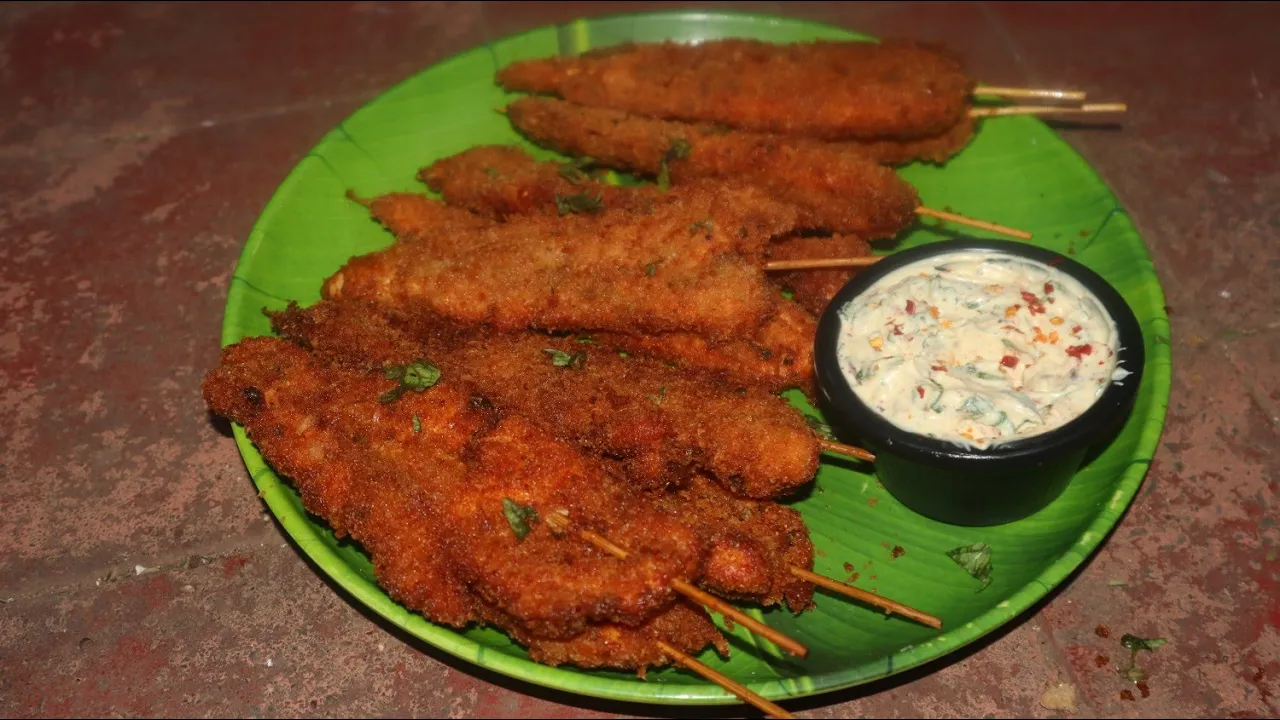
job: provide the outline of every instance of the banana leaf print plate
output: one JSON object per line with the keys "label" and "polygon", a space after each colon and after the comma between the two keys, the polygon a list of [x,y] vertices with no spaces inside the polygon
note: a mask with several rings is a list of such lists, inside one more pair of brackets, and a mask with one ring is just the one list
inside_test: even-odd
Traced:
{"label": "banana leaf print plate", "polygon": [[[906,510],[879,486],[870,468],[826,458],[811,492],[788,503],[803,514],[818,550],[814,570],[895,599],[944,619],[942,632],[819,591],[816,609],[797,617],[784,610],[750,611],[810,648],[808,659],[796,660],[739,628],[729,633],[734,652],[727,661],[708,650],[699,659],[771,700],[815,695],[880,679],[947,655],[1008,623],[1068,577],[1102,543],[1138,490],[1162,430],[1170,384],[1169,330],[1163,294],[1147,251],[1124,209],[1088,164],[1041,121],[1024,116],[984,120],[971,144],[944,167],[913,165],[899,171],[918,188],[924,204],[1033,231],[1035,243],[1069,254],[1114,283],[1138,315],[1145,336],[1147,364],[1135,411],[1120,435],[1078,473],[1065,493],[1043,511],[1022,521],[994,528],[959,528],[931,521]],[[603,17],[533,30],[472,49],[429,68],[387,91],[334,128],[294,169],[274,194],[246,243],[231,285],[221,338],[223,345],[271,331],[260,310],[318,301],[321,283],[351,257],[390,245],[392,238],[343,195],[350,189],[364,197],[392,191],[426,191],[414,174],[430,162],[480,144],[521,143],[544,159],[552,153],[528,146],[493,109],[516,97],[494,85],[495,71],[514,60],[577,52],[627,41],[687,41],[736,36],[779,42],[869,38],[835,27],[773,16],[682,11]],[[500,631],[475,628],[462,632],[440,627],[394,603],[375,583],[370,560],[353,544],[337,541],[324,524],[306,514],[294,489],[271,471],[237,425],[236,440],[261,496],[302,550],[355,599],[423,641],[476,665],[531,683],[599,698],[663,704],[710,705],[739,703],[735,696],[683,669],[663,669],[646,675],[538,665]],[[985,587],[946,553],[981,541],[991,548],[990,584]],[[949,238],[921,223],[897,244],[899,248]],[[797,393],[791,400],[808,414],[814,412]]]}

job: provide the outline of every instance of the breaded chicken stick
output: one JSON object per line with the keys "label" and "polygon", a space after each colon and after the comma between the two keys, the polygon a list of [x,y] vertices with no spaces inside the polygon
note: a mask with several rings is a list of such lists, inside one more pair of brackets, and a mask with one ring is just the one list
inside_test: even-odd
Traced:
{"label": "breaded chicken stick", "polygon": [[[418,175],[431,189],[442,193],[446,202],[485,216],[498,218],[534,214],[555,214],[557,202],[576,193],[607,194],[610,202],[625,208],[651,208],[658,190],[651,186],[615,187],[590,177],[574,164],[537,161],[522,149],[512,146],[482,146],[439,160]],[[792,300],[814,315],[820,315],[836,292],[857,271],[850,269],[771,272],[770,279],[793,292]],[[776,239],[768,248],[769,260],[803,260],[871,255],[870,244],[848,235],[831,237],[793,237]],[[804,352],[792,352],[807,365],[815,328],[791,308],[777,315],[761,333],[786,332],[790,342],[760,344],[770,353],[774,347],[805,347]],[[678,358],[695,353],[691,342],[678,343],[660,335],[648,341],[642,338],[623,349],[632,353],[640,342],[670,348]],[[740,364],[760,363],[755,349]],[[382,214],[395,215],[389,207],[378,207]],[[804,328],[803,336],[786,330]],[[393,216],[385,221],[390,225],[396,221]],[[701,226],[693,230],[706,233]]]}
{"label": "breaded chicken stick", "polygon": [[744,39],[724,39],[691,45],[670,42],[621,46],[581,56],[525,60],[506,66],[496,76],[504,89],[556,95],[575,103],[665,119],[718,124],[760,132],[801,135],[825,139],[914,139],[939,136],[960,123],[969,111],[968,98],[975,86],[956,57],[941,48],[908,41],[776,44]]}
{"label": "breaded chicken stick", "polygon": [[870,240],[893,238],[915,223],[920,200],[916,190],[893,170],[852,152],[841,152],[837,146],[809,140],[719,130],[543,98],[525,98],[508,105],[507,114],[515,128],[535,143],[574,157],[589,156],[601,164],[653,178],[667,176],[673,185],[709,178],[752,184],[801,209],[800,226],[808,229],[855,234]]}
{"label": "breaded chicken stick", "polygon": [[[424,223],[421,236],[376,253],[355,258],[324,283],[325,298],[374,301],[386,307],[422,309],[465,324],[487,324],[499,329],[535,328],[545,330],[631,332],[693,332],[717,341],[751,335],[775,311],[775,296],[759,265],[769,238],[791,232],[797,223],[794,209],[751,187],[695,187],[669,195],[648,215],[606,210],[597,214],[576,214],[560,218],[522,217],[500,225],[453,231]],[[713,229],[695,238],[690,228],[709,220]]]}
{"label": "breaded chicken stick", "polygon": [[[680,524],[655,515],[602,473],[603,482],[581,482],[590,465],[517,418],[502,418],[477,397],[445,381],[423,392],[406,391],[393,402],[381,403],[378,396],[397,387],[386,376],[339,369],[318,361],[292,343],[272,338],[251,338],[224,349],[221,365],[206,376],[203,393],[211,410],[243,425],[268,462],[297,486],[308,510],[324,518],[340,536],[349,535],[372,555],[378,580],[395,600],[437,622],[459,627],[478,621],[496,625],[527,646],[536,661],[594,667],[641,668],[668,662],[656,642],[665,641],[693,654],[710,645],[727,649],[705,613],[670,598],[669,579],[694,576],[701,557],[700,542]],[[625,564],[553,533],[524,512],[534,507],[567,509],[579,519],[630,544],[634,553]],[[513,502],[518,516],[512,520],[506,501]]]}

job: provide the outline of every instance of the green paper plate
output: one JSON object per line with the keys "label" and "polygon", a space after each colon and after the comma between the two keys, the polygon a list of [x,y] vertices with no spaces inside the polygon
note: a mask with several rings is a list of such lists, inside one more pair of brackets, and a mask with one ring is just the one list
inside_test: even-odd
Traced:
{"label": "green paper plate", "polygon": [[[727,662],[708,651],[699,659],[771,699],[799,698],[884,678],[953,652],[1013,619],[1064,580],[1106,537],[1138,490],[1162,430],[1170,384],[1169,328],[1161,288],[1146,249],[1125,211],[1086,162],[1040,121],[1022,116],[986,120],[971,145],[945,167],[911,166],[900,172],[917,187],[926,204],[1033,231],[1036,243],[1070,254],[1114,283],[1134,309],[1146,335],[1147,364],[1135,412],[1118,438],[1079,472],[1061,498],[1033,517],[997,528],[967,529],[943,525],[909,512],[882,489],[873,476],[848,465],[825,463],[810,494],[792,503],[806,519],[817,547],[816,570],[943,617],[943,633],[820,592],[815,610],[797,618],[784,611],[752,612],[811,648],[809,658],[799,662],[738,628],[730,634],[734,652]],[[343,198],[349,188],[364,196],[400,190],[425,191],[413,178],[419,167],[477,144],[523,142],[494,109],[512,97],[493,84],[494,71],[517,59],[575,53],[624,41],[697,40],[735,36],[782,42],[869,38],[839,28],[779,17],[727,13],[664,12],[599,18],[534,30],[477,48],[446,60],[397,85],[338,125],[295,167],[269,203],[248,239],[233,278],[221,338],[224,344],[271,332],[261,308],[282,308],[289,299],[306,305],[318,299],[321,282],[353,256],[386,247],[393,239],[371,221],[365,210]],[[666,668],[640,680],[634,674],[546,667],[529,661],[525,652],[499,632],[483,629],[458,632],[437,626],[397,605],[376,586],[368,558],[304,512],[297,494],[268,468],[238,425],[234,435],[256,485],[283,527],[320,568],[362,603],[416,637],[464,660],[531,683],[596,697],[650,703],[711,705],[738,703],[732,695],[686,671]],[[947,556],[946,550],[980,541],[992,546],[992,583],[985,589]],[[904,247],[947,237],[924,224],[902,240]],[[811,413],[801,397],[792,395],[794,403]],[[895,545],[906,552],[893,560]]]}

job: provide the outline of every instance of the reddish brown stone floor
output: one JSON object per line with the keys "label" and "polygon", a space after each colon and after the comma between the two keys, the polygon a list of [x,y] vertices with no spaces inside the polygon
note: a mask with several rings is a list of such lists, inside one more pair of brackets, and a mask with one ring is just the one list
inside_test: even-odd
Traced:
{"label": "reddish brown stone floor", "polygon": [[[246,235],[274,187],[327,129],[384,88],[443,57],[488,39],[544,23],[615,10],[682,6],[674,3],[7,3],[0,6],[0,630],[0,716],[344,715],[556,716],[649,715],[662,709],[604,704],[514,684],[413,644],[367,617],[316,574],[264,516],[233,443],[203,410],[198,381],[215,362],[227,281]],[[1005,84],[1071,85],[1130,103],[1121,131],[1061,130],[1121,197],[1150,247],[1171,304],[1176,369],[1167,429],[1144,486],[1116,533],[1071,584],[1032,614],[964,654],[888,682],[794,705],[806,716],[1062,716],[1041,706],[1044,690],[1063,682],[1075,688],[1077,716],[1273,717],[1280,713],[1280,541],[1275,527],[1280,326],[1269,281],[1280,268],[1280,54],[1274,49],[1280,4],[733,3],[718,4],[830,21],[866,32],[943,39],[967,55],[976,75]],[[1118,649],[1093,633],[1097,624],[1171,639],[1149,658],[1150,697],[1122,700],[1123,684],[1093,661]]]}

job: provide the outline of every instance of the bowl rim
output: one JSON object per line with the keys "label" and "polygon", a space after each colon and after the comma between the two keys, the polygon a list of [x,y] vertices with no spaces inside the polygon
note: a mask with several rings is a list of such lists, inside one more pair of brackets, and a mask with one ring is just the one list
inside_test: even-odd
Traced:
{"label": "bowl rim", "polygon": [[[1122,425],[1136,399],[1145,364],[1144,340],[1141,327],[1131,307],[1111,283],[1082,263],[1047,248],[1006,240],[966,238],[942,240],[892,253],[847,281],[838,291],[819,318],[814,347],[815,376],[821,400],[834,410],[834,415],[874,451],[888,451],[901,458],[949,468],[1004,470],[1039,464],[1049,456],[1064,456],[1091,446]],[[1124,378],[1110,382],[1104,392],[1081,415],[1048,432],[983,448],[974,448],[904,430],[864,403],[856,394],[838,364],[838,342],[842,321],[840,310],[888,274],[923,259],[971,251],[993,251],[1043,263],[1070,276],[1092,293],[1114,321],[1118,333],[1117,366],[1130,372]]]}

